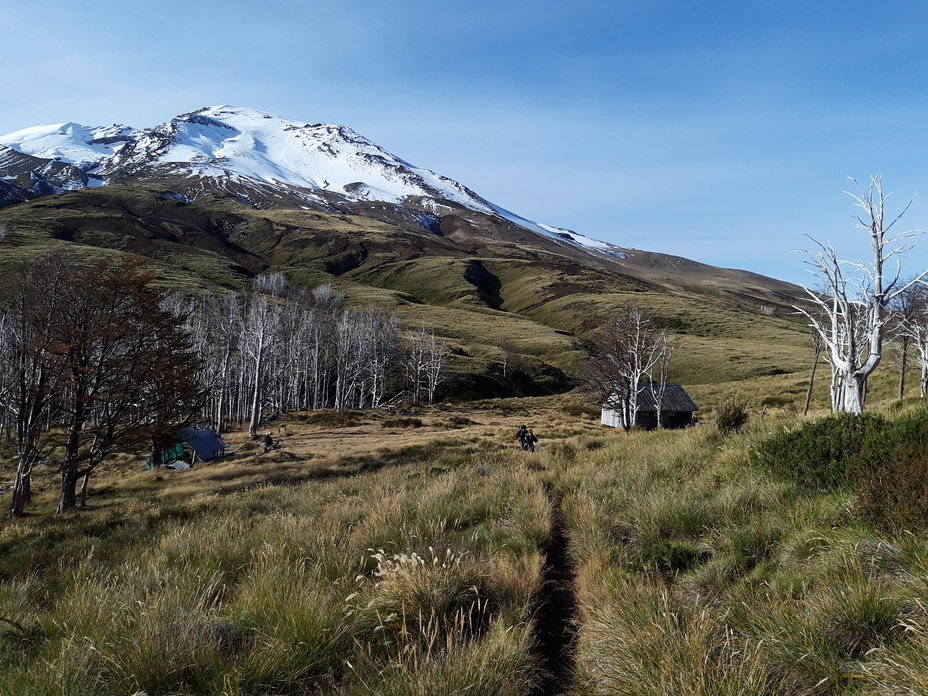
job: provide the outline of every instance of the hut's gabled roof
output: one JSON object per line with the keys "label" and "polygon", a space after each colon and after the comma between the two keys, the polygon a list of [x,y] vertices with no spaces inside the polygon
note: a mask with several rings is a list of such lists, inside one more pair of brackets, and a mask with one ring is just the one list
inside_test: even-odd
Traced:
{"label": "hut's gabled roof", "polygon": [[[693,401],[680,384],[666,383],[661,409],[665,412],[690,412],[697,411],[698,407]],[[657,412],[656,392],[659,386],[655,383],[646,383],[641,385],[638,397],[638,412]]]}

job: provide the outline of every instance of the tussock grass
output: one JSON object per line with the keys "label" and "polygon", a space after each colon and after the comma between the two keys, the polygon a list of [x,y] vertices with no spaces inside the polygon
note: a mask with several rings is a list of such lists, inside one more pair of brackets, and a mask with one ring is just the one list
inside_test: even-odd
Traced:
{"label": "tussock grass", "polygon": [[645,587],[638,583],[617,581],[611,585],[609,594],[598,597],[596,606],[584,606],[584,626],[579,647],[579,681],[584,693],[653,694],[714,694],[725,695],[786,693],[792,685],[787,677],[767,669],[763,653],[757,644],[743,636],[727,630],[718,613],[709,608],[696,608],[671,590]]}
{"label": "tussock grass", "polygon": [[[233,492],[178,495],[172,503],[161,502],[152,494],[127,503],[126,490],[143,491],[142,482],[128,477],[125,491],[115,485],[104,506],[64,518],[35,516],[0,525],[0,694],[435,694],[436,693],[528,695],[540,684],[541,665],[534,636],[536,598],[544,581],[545,550],[551,544],[555,499],[568,537],[579,614],[571,694],[896,694],[925,692],[928,613],[928,539],[923,532],[868,522],[855,491],[841,483],[815,487],[758,463],[750,453],[808,421],[783,409],[750,419],[739,432],[724,434],[711,426],[627,434],[601,430],[582,415],[566,414],[557,402],[541,418],[532,399],[506,400],[508,420],[500,412],[466,412],[474,423],[449,434],[446,412],[422,412],[423,427],[385,434],[378,416],[348,431],[401,439],[395,448],[356,443],[357,456],[346,455],[342,474],[244,486]],[[215,467],[223,486],[233,486],[236,467],[246,482],[254,468],[283,475],[307,460],[292,462],[246,457]],[[512,441],[515,423],[529,420],[540,432],[543,447],[533,455],[518,451]],[[329,442],[319,425],[300,430],[291,422],[284,437],[298,453],[306,436]],[[884,414],[901,429],[919,409],[911,403]],[[171,489],[187,491],[182,477],[162,481],[162,501]]]}
{"label": "tussock grass", "polygon": [[[543,546],[550,536],[552,511],[541,480],[523,465],[517,451],[465,447],[455,458],[435,459],[440,450],[360,476],[286,486],[264,485],[224,495],[203,494],[174,507],[145,503],[120,512],[72,515],[69,528],[57,518],[27,520],[3,527],[3,549],[19,562],[4,568],[5,582],[0,587],[0,632],[0,693],[117,694],[435,693],[436,685],[483,694],[528,695],[539,674],[532,639],[532,605],[542,583]],[[35,550],[51,540],[40,574],[27,571]]]}
{"label": "tussock grass", "polygon": [[[680,432],[631,433],[590,451],[581,445],[561,448],[553,481],[563,497],[562,509],[577,567],[577,588],[581,609],[577,657],[577,694],[804,694],[923,693],[927,663],[920,654],[928,628],[923,602],[928,546],[924,533],[875,528],[866,520],[854,491],[842,484],[814,488],[752,462],[750,450],[804,422],[792,414],[773,411],[763,419],[753,418],[737,433],[722,434],[710,426]],[[912,409],[902,408],[886,416],[899,419]]]}

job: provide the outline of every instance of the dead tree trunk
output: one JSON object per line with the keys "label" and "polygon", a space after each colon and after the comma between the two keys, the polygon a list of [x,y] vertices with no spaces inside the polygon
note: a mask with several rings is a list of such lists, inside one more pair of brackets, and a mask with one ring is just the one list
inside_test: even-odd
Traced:
{"label": "dead tree trunk", "polygon": [[822,341],[819,333],[813,333],[813,364],[810,373],[809,383],[805,399],[803,411],[803,415],[807,415],[809,409],[817,367],[821,352],[822,346]]}

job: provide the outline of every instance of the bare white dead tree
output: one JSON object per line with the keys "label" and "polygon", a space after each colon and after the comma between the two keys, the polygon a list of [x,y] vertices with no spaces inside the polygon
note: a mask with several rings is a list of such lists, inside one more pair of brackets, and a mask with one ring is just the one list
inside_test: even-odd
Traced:
{"label": "bare white dead tree", "polygon": [[583,381],[585,387],[603,407],[619,413],[623,430],[628,431],[634,423],[643,379],[652,373],[654,367],[660,363],[668,348],[665,332],[656,327],[650,314],[645,310],[633,304],[628,304],[606,317],[587,349],[588,355],[583,364]]}
{"label": "bare white dead tree", "polygon": [[926,301],[928,303],[928,288],[921,284],[917,284],[908,287],[905,291],[896,296],[889,306],[887,327],[889,339],[894,345],[899,367],[899,377],[897,398],[901,400],[904,396],[906,377],[909,365],[909,355],[916,341],[912,328],[925,320]]}
{"label": "bare white dead tree", "polygon": [[920,379],[920,395],[923,397],[928,396],[928,324],[921,324],[916,334],[915,343],[918,353],[921,370]]}
{"label": "bare white dead tree", "polygon": [[506,338],[500,344],[499,348],[500,352],[500,356],[499,360],[503,379],[507,378],[510,372],[513,372],[519,369],[521,362],[521,356],[514,342],[510,339]]}
{"label": "bare white dead tree", "polygon": [[406,331],[407,346],[404,364],[404,376],[410,391],[412,404],[420,404],[426,382],[426,370],[428,351],[428,332],[423,323],[417,331]]}
{"label": "bare white dead tree", "polygon": [[[897,336],[901,342],[906,342],[910,349],[914,346],[921,370],[920,379],[920,393],[923,398],[928,394],[928,287],[924,284],[919,284],[908,289],[903,297],[903,302],[897,306],[896,322],[894,328]],[[900,383],[905,378],[901,376]]]}
{"label": "bare white dead tree", "polygon": [[340,315],[334,337],[334,349],[333,353],[335,372],[335,385],[334,408],[340,411],[355,405],[356,399],[361,386],[366,363],[366,347],[362,314],[349,310]]}
{"label": "bare white dead tree", "polygon": [[443,380],[445,376],[444,367],[447,362],[449,355],[447,348],[448,344],[446,339],[436,337],[434,332],[430,332],[427,348],[427,354],[426,371],[428,400],[430,404],[434,403],[435,394],[438,386]]}
{"label": "bare white dead tree", "polygon": [[270,372],[269,367],[280,349],[279,330],[283,314],[280,296],[286,289],[286,285],[281,274],[257,275],[254,284],[254,293],[248,297],[243,319],[241,342],[243,355],[246,359],[250,377],[249,437],[255,437],[262,418],[265,392]]}
{"label": "bare white dead tree", "polygon": [[417,331],[408,331],[406,335],[407,341],[407,349],[404,362],[405,378],[410,389],[411,399],[414,404],[420,404],[424,394],[427,398],[429,403],[433,403],[436,389],[445,376],[443,370],[448,358],[447,341],[438,337],[423,324]]}
{"label": "bare white dead tree", "polygon": [[881,176],[873,176],[866,191],[854,180],[856,192],[846,192],[864,212],[855,216],[859,227],[868,231],[873,251],[873,264],[852,263],[839,259],[832,244],[816,242],[819,248],[807,262],[812,272],[824,287],[824,292],[818,293],[805,288],[814,309],[796,306],[796,310],[807,318],[813,330],[821,337],[825,357],[832,368],[832,410],[859,414],[863,412],[867,379],[881,362],[888,305],[893,299],[924,278],[928,270],[906,283],[900,283],[901,261],[897,257],[895,271],[889,274],[885,267],[890,259],[900,256],[913,247],[909,242],[919,231],[890,232],[908,210],[912,201],[888,224],[885,217],[885,205],[889,194],[884,194]]}
{"label": "bare white dead tree", "polygon": [[669,343],[665,332],[661,332],[659,339],[663,345],[658,347],[659,352],[659,356],[654,368],[655,373],[652,377],[653,383],[653,376],[657,378],[656,383],[652,384],[652,392],[655,398],[657,425],[658,429],[663,428],[663,404],[666,391],[667,381],[669,377],[670,360],[673,352],[673,345]]}
{"label": "bare white dead tree", "polygon": [[822,345],[822,340],[820,335],[816,330],[811,330],[811,344],[813,355],[812,368],[811,366],[808,386],[803,409],[803,415],[807,414],[809,409],[819,360],[821,355]]}
{"label": "bare white dead tree", "polygon": [[388,383],[399,361],[400,354],[399,333],[395,317],[386,314],[377,308],[370,308],[365,314],[364,330],[364,343],[367,347],[365,387],[370,406],[379,407],[385,397]]}

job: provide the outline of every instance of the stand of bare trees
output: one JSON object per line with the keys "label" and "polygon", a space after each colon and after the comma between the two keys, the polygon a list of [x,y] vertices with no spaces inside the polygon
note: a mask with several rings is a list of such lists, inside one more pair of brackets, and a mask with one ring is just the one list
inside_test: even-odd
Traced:
{"label": "stand of bare trees", "polygon": [[795,308],[808,319],[812,329],[821,339],[824,355],[832,370],[832,410],[853,413],[863,413],[867,379],[881,362],[889,306],[896,298],[921,281],[928,271],[906,283],[899,283],[901,269],[898,258],[895,273],[886,272],[885,265],[892,257],[901,255],[911,247],[905,243],[914,236],[913,232],[891,233],[892,229],[908,209],[909,205],[889,223],[884,219],[887,196],[883,190],[881,177],[872,177],[866,192],[855,181],[856,193],[849,193],[864,213],[856,218],[861,228],[866,229],[870,237],[873,251],[873,265],[853,264],[839,259],[831,243],[817,243],[820,249],[808,262],[815,276],[823,283],[823,292],[806,291],[815,309]]}
{"label": "stand of bare trees", "polygon": [[259,275],[249,291],[223,296],[202,296],[188,300],[184,312],[202,365],[201,386],[209,389],[208,418],[220,431],[228,423],[248,422],[250,435],[255,435],[265,415],[294,410],[333,408],[338,410],[381,406],[389,395],[400,391],[405,377],[416,404],[426,397],[430,403],[443,378],[447,355],[446,342],[424,328],[406,334],[405,346],[395,318],[374,307],[362,310],[345,308],[345,296],[324,285],[309,291],[290,287],[280,273]]}

